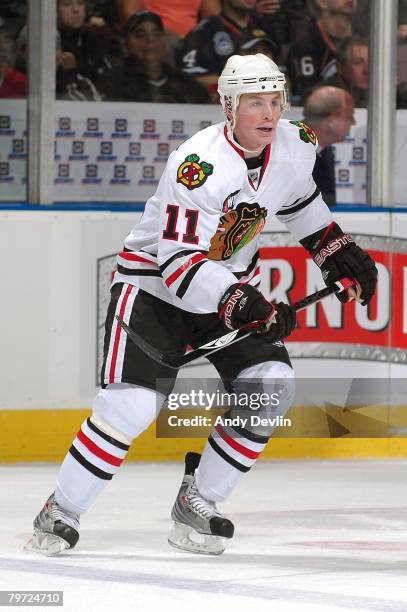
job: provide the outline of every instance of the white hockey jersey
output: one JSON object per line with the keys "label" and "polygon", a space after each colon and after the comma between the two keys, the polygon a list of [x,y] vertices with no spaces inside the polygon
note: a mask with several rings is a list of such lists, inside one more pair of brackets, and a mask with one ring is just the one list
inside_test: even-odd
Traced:
{"label": "white hockey jersey", "polygon": [[125,240],[124,250],[118,254],[117,269],[113,282],[125,282],[133,284],[163,300],[189,312],[200,313],[216,312],[220,298],[228,287],[237,282],[259,283],[258,238],[267,218],[277,215],[298,241],[328,225],[332,217],[312,178],[317,143],[314,132],[302,123],[281,119],[271,145],[266,148],[263,165],[258,175],[247,168],[242,152],[228,139],[224,123],[213,125],[195,134],[170,155],[156,192],[147,202],[141,221],[135,226]]}

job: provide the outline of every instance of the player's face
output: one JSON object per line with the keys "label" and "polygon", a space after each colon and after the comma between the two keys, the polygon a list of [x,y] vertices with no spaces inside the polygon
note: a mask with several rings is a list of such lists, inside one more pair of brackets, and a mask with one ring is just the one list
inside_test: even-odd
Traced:
{"label": "player's face", "polygon": [[150,21],[144,21],[134,30],[127,35],[125,43],[126,50],[129,56],[141,63],[146,62],[159,61],[163,60],[167,52],[165,36],[164,32],[154,23]]}
{"label": "player's face", "polygon": [[260,150],[266,145],[271,143],[273,136],[282,113],[281,106],[281,92],[274,93],[244,94],[240,97],[238,109],[236,115],[236,123],[234,133],[235,137],[241,146],[252,151]]}
{"label": "player's face", "polygon": [[86,15],[86,11],[85,0],[59,0],[58,7],[58,19],[60,27],[67,29],[78,29],[82,27],[85,21]]}
{"label": "player's face", "polygon": [[365,45],[353,45],[349,50],[349,65],[351,81],[358,89],[365,90],[368,88],[368,47]]}

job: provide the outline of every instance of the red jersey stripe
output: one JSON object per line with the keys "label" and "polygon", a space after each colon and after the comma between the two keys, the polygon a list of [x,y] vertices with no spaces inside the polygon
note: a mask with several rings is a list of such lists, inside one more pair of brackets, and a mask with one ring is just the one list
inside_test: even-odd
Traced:
{"label": "red jersey stripe", "polygon": [[259,186],[261,182],[265,171],[267,167],[269,162],[271,149],[271,145],[269,144],[267,145],[266,146],[266,150],[263,164],[261,170],[258,184]]}
{"label": "red jersey stripe", "polygon": [[187,270],[193,265],[206,258],[206,254],[198,253],[189,259],[176,270],[166,279],[165,284],[169,287],[176,281],[179,276]]}
{"label": "red jersey stripe", "polygon": [[152,265],[157,265],[156,263],[142,257],[133,253],[123,251],[119,253],[119,256],[124,259],[130,261],[135,261],[145,263]]}
{"label": "red jersey stripe", "polygon": [[240,444],[235,440],[226,434],[226,433],[218,424],[215,428],[218,433],[227,444],[240,453],[245,456],[251,459],[256,459],[260,455],[260,451],[258,452],[252,450],[247,448]]}
{"label": "red jersey stripe", "polygon": [[119,467],[122,463],[123,459],[116,457],[105,451],[99,447],[89,438],[84,433],[81,429],[78,432],[77,437],[80,441],[85,446],[95,455],[99,458],[113,466]]}

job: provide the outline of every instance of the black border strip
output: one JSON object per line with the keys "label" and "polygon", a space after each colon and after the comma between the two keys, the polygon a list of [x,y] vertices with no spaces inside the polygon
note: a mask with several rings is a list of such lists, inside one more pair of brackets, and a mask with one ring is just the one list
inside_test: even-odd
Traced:
{"label": "black border strip", "polygon": [[317,187],[316,189],[312,195],[308,198],[302,202],[300,202],[297,206],[293,205],[291,205],[291,207],[287,209],[280,209],[276,214],[276,216],[282,216],[291,214],[300,210],[309,204],[314,200],[320,195],[320,191]]}
{"label": "black border strip", "polygon": [[209,436],[208,441],[212,448],[216,452],[227,462],[238,470],[245,473],[249,471],[250,467],[245,466],[239,463],[231,457],[222,449],[217,445],[212,436]]}
{"label": "black border strip", "polygon": [[250,274],[255,268],[259,260],[260,256],[260,255],[259,251],[257,251],[252,259],[251,263],[250,264],[246,270],[242,272],[233,272],[234,276],[239,280],[241,278]]}
{"label": "black border strip", "polygon": [[161,277],[162,275],[160,271],[158,270],[135,269],[126,268],[122,266],[119,264],[117,267],[118,272],[124,275],[129,276],[144,276]]}
{"label": "black border strip", "polygon": [[176,296],[180,298],[184,297],[184,296],[190,285],[196,273],[201,266],[207,262],[206,258],[195,264],[185,275],[176,292]]}
{"label": "black border strip", "polygon": [[173,255],[161,265],[159,266],[162,273],[173,261],[174,261],[179,258],[186,256],[190,254],[199,253],[208,254],[206,253],[208,252],[197,249],[184,249],[186,250],[179,251]]}
{"label": "black border strip", "polygon": [[72,445],[69,450],[69,453],[85,468],[99,478],[105,480],[110,480],[113,478],[113,474],[108,473],[98,468],[91,463],[83,457],[77,449]]}
{"label": "black border strip", "polygon": [[[239,434],[239,437],[260,444],[267,444],[269,440],[269,438],[267,437],[254,434],[240,427],[233,425],[235,426],[230,426],[230,430],[231,428],[235,433]],[[256,452],[258,451],[253,451]]]}
{"label": "black border strip", "polygon": [[128,451],[130,447],[130,446],[118,441],[112,437],[100,430],[90,419],[90,417],[89,416],[86,422],[87,422],[88,427],[106,441],[110,443],[112,445],[122,450]]}

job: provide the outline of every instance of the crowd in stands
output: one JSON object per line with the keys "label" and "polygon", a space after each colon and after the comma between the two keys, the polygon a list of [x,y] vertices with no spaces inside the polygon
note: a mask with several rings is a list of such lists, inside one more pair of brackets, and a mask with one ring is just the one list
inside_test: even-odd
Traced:
{"label": "crowd in stands", "polygon": [[[270,56],[287,76],[293,105],[303,105],[313,92],[323,86],[332,86],[349,92],[356,107],[366,107],[368,99],[369,23],[369,0],[165,0],[57,0],[56,81],[57,99],[187,103],[214,103],[218,101],[216,90],[218,77],[229,55],[261,52]],[[18,98],[27,96],[27,0],[0,0],[0,98]],[[399,108],[407,108],[407,0],[398,0],[399,6],[397,81],[397,104]]]}

